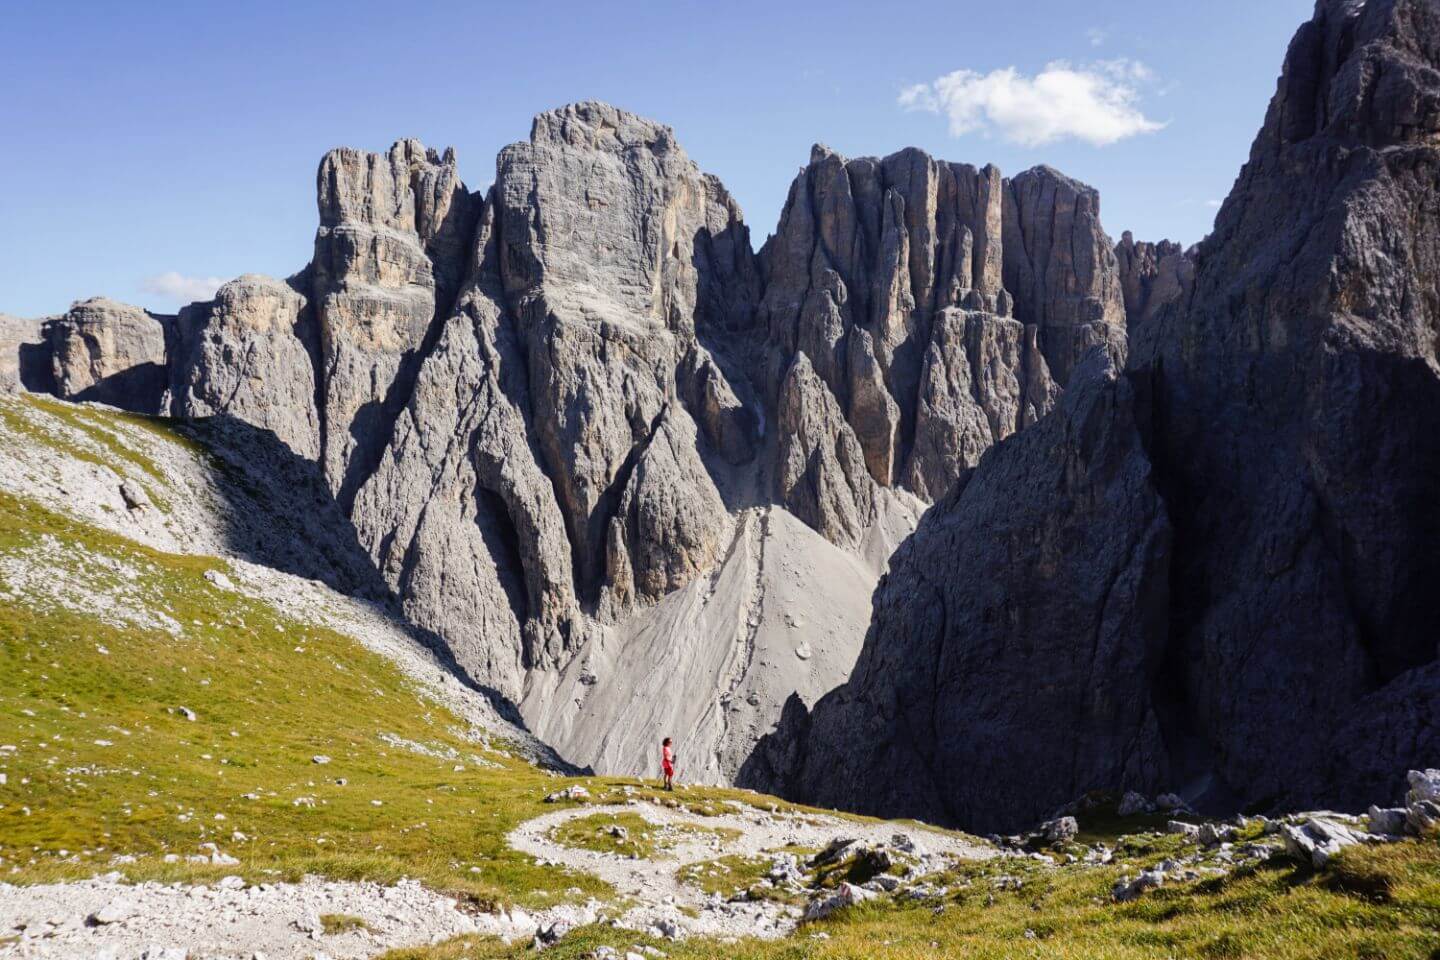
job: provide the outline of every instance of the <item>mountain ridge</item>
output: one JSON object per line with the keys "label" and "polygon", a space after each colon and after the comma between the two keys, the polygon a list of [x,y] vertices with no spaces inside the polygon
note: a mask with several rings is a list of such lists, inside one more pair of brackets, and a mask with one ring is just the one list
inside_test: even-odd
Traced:
{"label": "mountain ridge", "polygon": [[[515,700],[571,760],[630,772],[659,730],[698,730],[691,753],[708,758],[695,775],[727,782],[793,692],[809,703],[842,680],[858,652],[874,581],[929,501],[994,442],[1038,420],[1057,399],[1077,352],[1097,341],[1124,358],[1122,275],[1092,190],[1042,166],[1005,180],[996,169],[940,162],[911,147],[883,158],[846,159],[818,145],[795,181],[778,229],[757,252],[732,196],[691,162],[669,128],[594,101],[538,114],[530,138],[500,151],[495,182],[482,194],[461,184],[454,156],[402,139],[383,155],[341,147],[326,154],[317,173],[318,226],[312,262],[285,281],[248,274],[172,318],[115,306],[91,319],[82,309],[45,324],[57,393],[186,418],[225,417],[271,431],[300,458],[316,463],[340,511],[408,619],[441,639],[465,674]],[[667,678],[666,651],[711,666],[677,687]],[[169,387],[126,388],[141,363]],[[690,630],[655,648],[658,630]]]}

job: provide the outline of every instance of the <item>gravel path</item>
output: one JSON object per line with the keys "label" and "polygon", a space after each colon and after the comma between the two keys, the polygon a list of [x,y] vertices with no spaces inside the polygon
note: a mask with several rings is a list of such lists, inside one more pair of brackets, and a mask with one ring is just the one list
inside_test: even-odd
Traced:
{"label": "gravel path", "polygon": [[[826,816],[775,814],[738,805],[735,813],[705,818],[667,807],[637,801],[625,804],[593,805],[561,809],[526,822],[511,833],[507,841],[515,849],[547,862],[589,873],[611,884],[619,895],[639,902],[617,919],[617,925],[631,929],[687,935],[779,937],[792,931],[798,919],[799,909],[767,901],[730,903],[679,881],[677,874],[685,866],[732,855],[756,855],[789,845],[822,848],[837,838],[857,839],[869,845],[891,842],[899,834],[905,834],[923,854],[922,866],[939,870],[955,859],[981,859],[995,852],[950,834],[887,823],[867,824]],[[631,813],[658,827],[724,828],[740,833],[731,840],[700,832],[649,859],[632,859],[619,855],[563,846],[551,839],[551,831],[567,821],[594,815]]]}
{"label": "gravel path", "polygon": [[[20,939],[0,948],[0,957],[21,960],[106,960],[183,960],[187,957],[289,960],[322,955],[340,960],[367,958],[392,947],[422,945],[473,931],[513,937],[533,934],[534,923],[499,915],[469,916],[457,909],[456,902],[410,881],[387,887],[366,883],[339,883],[310,878],[299,884],[265,884],[248,887],[236,876],[211,887],[156,883],[128,884],[115,875],[80,882],[19,887],[0,884],[0,943],[9,935]],[[347,915],[362,918],[366,928],[328,935],[321,932],[321,914]]]}
{"label": "gravel path", "polygon": [[[452,899],[408,880],[391,887],[308,878],[303,882],[247,885],[237,876],[210,886],[125,882],[119,873],[74,883],[16,886],[0,883],[0,958],[7,960],[211,960],[254,960],[304,960],[311,957],[359,960],[396,947],[421,945],[468,933],[491,934],[509,940],[526,939],[555,923],[577,926],[598,921],[664,936],[779,937],[793,930],[801,912],[796,907],[767,902],[728,902],[679,881],[676,874],[685,866],[730,855],[754,855],[789,845],[820,848],[841,837],[872,844],[892,843],[898,832],[907,835],[921,854],[920,871],[941,869],[956,858],[983,858],[995,852],[951,835],[892,824],[863,824],[826,816],[774,814],[737,805],[734,813],[709,818],[639,801],[623,804],[566,807],[533,819],[515,829],[507,839],[514,849],[550,864],[593,874],[611,884],[629,906],[618,917],[599,902],[563,905],[534,913],[469,914]],[[549,837],[556,826],[579,817],[632,812],[657,827],[680,828],[681,841],[650,859],[634,859],[559,845]],[[365,928],[332,934],[323,934],[319,917],[328,913],[361,918]],[[723,828],[739,832],[734,838],[682,833],[684,827]]]}

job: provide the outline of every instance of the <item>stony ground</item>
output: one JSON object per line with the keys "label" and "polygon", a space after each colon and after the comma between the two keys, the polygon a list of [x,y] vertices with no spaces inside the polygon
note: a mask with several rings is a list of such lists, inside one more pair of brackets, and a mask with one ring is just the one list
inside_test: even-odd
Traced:
{"label": "stony ground", "polygon": [[[993,848],[953,835],[888,823],[865,824],[818,815],[773,813],[735,803],[731,813],[701,818],[665,806],[631,800],[629,804],[605,804],[562,809],[527,822],[509,835],[511,846],[548,862],[592,874],[610,884],[620,896],[636,902],[618,918],[619,925],[632,929],[685,935],[778,937],[792,932],[803,910],[786,902],[758,899],[730,900],[717,894],[707,894],[678,876],[686,867],[729,857],[754,857],[778,853],[787,847],[822,849],[839,840],[852,840],[868,847],[895,846],[914,849],[912,876],[940,871],[957,859],[981,859],[995,855]],[[560,824],[586,816],[631,813],[660,828],[700,828],[657,856],[633,859],[625,854],[563,846],[552,835]]]}
{"label": "stony ground", "polygon": [[[0,928],[18,939],[0,949],[0,957],[29,960],[94,957],[182,960],[187,957],[249,958],[366,958],[386,948],[429,943],[465,933],[486,932],[513,936],[524,933],[499,914],[474,917],[459,910],[456,901],[411,882],[386,887],[368,883],[348,883],[309,878],[302,882],[248,885],[237,875],[213,885],[126,883],[119,873],[81,882],[22,887],[0,886]],[[327,933],[325,920],[350,928]]]}
{"label": "stony ground", "polygon": [[[0,957],[18,960],[56,960],[83,956],[135,960],[263,957],[273,960],[370,957],[385,949],[433,943],[464,934],[486,934],[521,942],[598,922],[656,937],[779,937],[793,931],[804,910],[782,900],[733,900],[682,881],[678,874],[686,867],[734,856],[783,858],[782,848],[823,849],[842,841],[911,851],[909,874],[914,880],[963,860],[990,858],[996,851],[957,835],[883,823],[862,823],[813,814],[772,812],[734,803],[728,812],[710,817],[634,798],[627,803],[567,805],[524,823],[509,835],[509,844],[548,866],[586,872],[613,886],[618,900],[558,905],[550,909],[482,911],[408,880],[389,886],[308,878],[299,883],[249,883],[235,875],[207,885],[126,882],[121,871],[80,882],[23,886],[0,885],[0,933],[15,939],[0,946]],[[556,828],[574,819],[633,813],[657,829],[673,831],[680,840],[643,858],[559,844],[553,837]]]}

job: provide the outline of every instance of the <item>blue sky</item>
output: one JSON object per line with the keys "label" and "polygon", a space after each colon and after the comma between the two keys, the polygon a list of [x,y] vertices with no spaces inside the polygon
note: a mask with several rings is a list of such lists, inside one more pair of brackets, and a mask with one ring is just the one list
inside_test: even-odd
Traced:
{"label": "blue sky", "polygon": [[191,291],[247,271],[285,276],[308,261],[315,226],[314,173],[323,151],[339,144],[381,150],[403,135],[457,149],[463,177],[473,189],[490,183],[497,149],[528,134],[531,115],[568,101],[598,98],[669,124],[695,161],[722,179],[741,202],[757,248],[774,227],[790,181],[816,140],[848,155],[881,154],[912,144],[948,160],[997,163],[1007,175],[1044,161],[1100,189],[1106,230],[1194,243],[1207,232],[1264,114],[1289,38],[1312,8],[1310,0],[1020,2],[806,3],[371,3],[72,2],[0,0],[0,184],[0,311],[28,317],[61,311],[74,299],[99,294],[170,311]]}

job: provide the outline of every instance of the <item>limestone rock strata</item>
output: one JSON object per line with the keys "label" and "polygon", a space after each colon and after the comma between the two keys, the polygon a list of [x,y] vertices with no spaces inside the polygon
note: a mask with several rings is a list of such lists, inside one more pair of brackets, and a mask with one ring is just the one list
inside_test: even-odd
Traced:
{"label": "limestone rock strata", "polygon": [[[858,445],[869,476],[826,477],[826,489],[794,483],[800,471],[789,467],[778,473],[777,497],[805,516],[826,518],[815,528],[841,542],[853,537],[854,522],[835,518],[865,516],[873,487],[900,487],[928,500],[942,496],[962,468],[972,466],[986,449],[1050,410],[1080,352],[1099,342],[1120,361],[1125,356],[1125,313],[1118,264],[1098,220],[1098,198],[1093,190],[1043,166],[1007,181],[996,168],[941,162],[913,148],[885,157],[848,160],[819,145],[791,188],[778,231],[759,254],[766,282],[758,313],[768,345],[763,379],[782,414],[803,404],[818,411],[811,376],[829,393],[840,415],[829,428],[839,446],[829,455],[814,444],[797,454],[794,439],[782,437],[782,462],[839,456]],[[793,374],[803,355],[810,373]],[[840,498],[817,507],[812,501],[821,496]]]}
{"label": "limestone rock strata", "polygon": [[321,437],[316,398],[313,316],[305,296],[288,283],[257,275],[247,275],[223,285],[213,301],[184,307],[177,318],[171,363],[171,415],[189,418],[228,416],[271,431],[297,455],[318,461],[321,453]]}
{"label": "limestone rock strata", "polygon": [[[894,546],[912,530],[925,502],[937,499],[994,444],[1037,421],[1058,402],[1076,351],[1095,342],[1125,355],[1121,276],[1091,190],[1043,167],[1007,181],[996,169],[940,162],[917,150],[851,161],[819,147],[794,184],[778,230],[757,257],[735,200],[688,157],[669,128],[600,103],[577,103],[537,116],[528,139],[500,152],[493,185],[482,195],[461,184],[455,157],[403,139],[381,154],[343,148],[326,154],[317,173],[318,226],[311,263],[286,281],[246,274],[162,325],[155,346],[172,415],[253,426],[321,470],[339,513],[410,621],[429,634],[462,674],[517,701],[581,763],[627,757],[637,713],[624,693],[665,679],[636,665],[656,663],[659,624],[721,631],[674,642],[699,658],[673,722],[694,720],[707,778],[730,779],[791,692],[812,703],[850,669],[863,634],[865,603]],[[585,702],[583,730],[545,716],[560,698]],[[576,678],[578,662],[630,665],[589,683]],[[124,336],[97,351],[116,364],[137,355]],[[786,565],[760,571],[760,542]],[[825,637],[806,635],[800,623],[824,623]]]}
{"label": "limestone rock strata", "polygon": [[[716,179],[702,174],[665,127],[601,104],[588,102],[537,116],[530,140],[501,151],[494,190],[500,280],[525,340],[533,425],[545,468],[553,483],[573,547],[579,596],[604,614],[622,612],[635,599],[653,601],[713,565],[721,549],[726,519],[720,496],[700,457],[692,414],[681,402],[680,375],[704,330],[746,327],[759,283],[738,208]],[[709,391],[722,406],[733,391],[718,366],[708,367]],[[716,442],[724,444],[724,417],[700,410]],[[681,481],[679,497],[663,492],[661,484]],[[642,541],[662,537],[665,546]]]}
{"label": "limestone rock strata", "polygon": [[441,156],[414,140],[403,140],[383,155],[345,148],[332,151],[322,160],[317,176],[317,201],[320,220],[310,272],[322,370],[319,402],[324,472],[343,505],[348,504],[388,439],[395,415],[408,397],[429,334],[449,312],[464,276],[480,202],[461,185],[452,150]]}
{"label": "limestone rock strata", "polygon": [[167,341],[174,317],[155,314],[101,297],[76,302],[65,314],[47,322],[43,328],[52,363],[53,384],[57,395],[67,399],[99,402],[141,413],[161,413],[166,405],[167,371]]}
{"label": "limestone rock strata", "polygon": [[808,801],[845,802],[874,814],[931,818],[977,829],[1012,829],[1090,790],[1177,791],[1198,807],[1362,808],[1369,798],[1400,794],[1399,773],[1440,756],[1440,654],[1435,641],[1440,521],[1440,12],[1435,0],[1323,0],[1292,42],[1264,124],[1211,235],[1194,254],[1194,279],[1155,306],[1162,262],[1176,252],[1121,243],[1123,285],[1147,332],[1124,373],[1076,374],[1054,415],[995,450],[928,514],[878,590],[870,633],[850,681],[809,712],[787,707],[784,728],[758,750],[743,779]]}
{"label": "limestone rock strata", "polygon": [[811,717],[796,703],[778,734],[766,738],[741,771],[741,783],[765,786],[825,806],[967,824],[972,830],[997,831],[1034,814],[1037,770],[1068,783],[1154,783],[1168,775],[1158,719],[1147,692],[1164,654],[1154,628],[1164,617],[1171,529],[1136,422],[1134,388],[1119,374],[1103,347],[1097,347],[1054,413],[967,472],[896,553],[875,594],[870,628],[850,682],[820,700]]}

